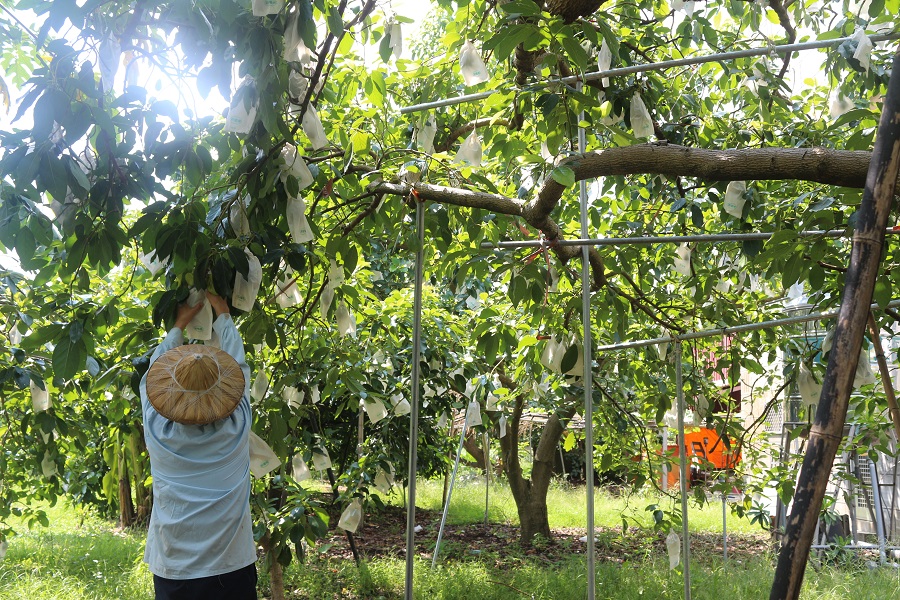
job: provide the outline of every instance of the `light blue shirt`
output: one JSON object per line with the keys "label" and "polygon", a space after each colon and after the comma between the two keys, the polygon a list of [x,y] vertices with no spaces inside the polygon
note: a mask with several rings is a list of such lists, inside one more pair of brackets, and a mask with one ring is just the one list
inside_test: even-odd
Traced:
{"label": "light blue shirt", "polygon": [[[243,568],[257,561],[250,512],[249,433],[252,419],[249,401],[250,369],[246,363],[242,340],[229,314],[221,314],[214,323],[213,330],[219,335],[220,347],[240,364],[245,380],[244,394],[235,411],[227,418],[205,425],[185,425],[168,420],[157,412],[149,402],[146,390],[146,373],[140,385],[145,437],[151,464],[153,503],[144,557],[151,573],[169,579],[189,579],[219,575]],[[180,328],[173,328],[153,353],[150,365],[166,351],[183,343],[183,334]]]}

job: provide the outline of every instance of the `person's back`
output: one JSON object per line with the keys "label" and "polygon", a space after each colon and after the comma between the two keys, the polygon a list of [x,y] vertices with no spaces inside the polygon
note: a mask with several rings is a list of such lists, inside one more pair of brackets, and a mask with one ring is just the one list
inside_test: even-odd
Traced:
{"label": "person's back", "polygon": [[[189,424],[174,421],[160,413],[157,397],[165,393],[180,401],[181,397],[151,379],[152,391],[148,394],[148,377],[157,361],[167,353],[183,347],[183,330],[200,307],[179,306],[175,325],[151,357],[151,367],[140,383],[145,439],[150,457],[154,501],[144,557],[154,577],[157,599],[184,598],[199,599],[256,598],[256,551],[253,539],[249,502],[250,490],[249,434],[252,421],[248,396],[250,376],[241,340],[223,299],[210,294],[209,299],[218,316],[213,327],[219,338],[221,350],[237,363],[243,376],[239,399],[230,414],[209,423]],[[168,385],[177,387],[177,382],[169,381]]]}

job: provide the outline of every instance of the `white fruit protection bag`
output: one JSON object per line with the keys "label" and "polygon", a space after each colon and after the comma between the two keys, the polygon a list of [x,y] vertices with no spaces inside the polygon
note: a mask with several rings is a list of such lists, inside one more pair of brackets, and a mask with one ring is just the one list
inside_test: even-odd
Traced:
{"label": "white fruit protection bag", "polygon": [[306,215],[306,204],[302,197],[292,197],[288,199],[286,210],[286,216],[291,237],[294,242],[298,244],[304,244],[313,240],[314,236],[308,222]]}
{"label": "white fruit protection bag", "polygon": [[362,508],[360,499],[354,498],[341,515],[338,523],[338,527],[352,533],[358,529],[362,516]]}
{"label": "white fruit protection bag", "polygon": [[33,381],[30,382],[30,388],[32,399],[32,404],[34,412],[37,413],[48,410],[51,406],[51,400],[49,394],[49,390],[45,387],[43,389]]}
{"label": "white fruit protection bag", "polygon": [[371,422],[374,424],[381,420],[387,415],[387,411],[383,403],[380,399],[370,397],[360,401]]}
{"label": "white fruit protection bag", "polygon": [[292,465],[293,475],[296,481],[298,482],[307,480],[311,478],[310,470],[303,459],[302,455],[295,455],[292,460]]}
{"label": "white fruit protection bag", "polygon": [[724,198],[724,209],[727,214],[739,219],[741,218],[745,202],[745,193],[747,189],[745,181],[731,181],[727,186]]}
{"label": "white fruit protection bag", "polygon": [[325,471],[330,468],[332,465],[329,454],[326,448],[322,446],[318,446],[313,453],[312,458],[314,468],[319,471]]}
{"label": "white fruit protection bag", "polygon": [[241,237],[249,235],[251,231],[247,212],[250,202],[249,194],[244,196],[243,201],[233,200],[229,213],[229,217],[232,229],[236,236]]}
{"label": "white fruit protection bag", "polygon": [[461,145],[455,157],[455,161],[464,165],[474,167],[480,167],[482,162],[482,147],[480,138],[474,129],[472,132]]}
{"label": "white fruit protection bag", "polygon": [[[224,128],[226,132],[230,132],[240,134],[248,134],[255,122],[258,108],[258,102],[254,101],[245,104],[244,95],[236,92],[233,97],[227,114]],[[241,87],[252,84],[252,80],[245,80]]]}
{"label": "white fruit protection bag", "polygon": [[319,116],[312,104],[309,104],[301,120],[301,126],[304,132],[308,137],[313,148],[317,150],[321,149],[328,145],[328,141],[324,129]]}
{"label": "white fruit protection bag", "polygon": [[472,42],[467,40],[463,45],[460,51],[459,60],[459,65],[460,71],[463,76],[466,86],[471,86],[488,81],[490,77],[484,62]]}
{"label": "white fruit protection bag", "polygon": [[277,14],[285,5],[284,0],[252,0],[252,14],[255,16],[264,16],[272,14]]}
{"label": "white fruit protection bag", "polygon": [[259,478],[279,467],[281,463],[277,456],[264,440],[251,431],[249,435],[250,447],[250,471],[253,476]]}
{"label": "white fruit protection bag", "polygon": [[203,306],[198,314],[192,319],[183,332],[185,337],[196,340],[205,341],[212,339],[213,310],[206,297],[206,291],[202,290],[192,289],[187,300],[188,305],[193,307],[202,302]]}
{"label": "white fruit protection bag", "polygon": [[635,137],[640,138],[648,138],[652,136],[654,132],[653,123],[647,108],[639,93],[634,93],[630,109],[631,124]]}
{"label": "white fruit protection bag", "polygon": [[258,258],[251,252],[245,248],[249,267],[246,278],[242,273],[236,272],[232,302],[235,308],[245,311],[250,311],[253,307],[257,297],[261,285],[262,277],[262,273],[261,264]]}

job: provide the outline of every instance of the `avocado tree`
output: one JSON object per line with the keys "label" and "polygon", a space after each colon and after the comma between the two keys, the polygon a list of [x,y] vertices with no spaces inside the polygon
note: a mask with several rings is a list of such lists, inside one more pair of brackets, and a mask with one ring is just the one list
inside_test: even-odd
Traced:
{"label": "avocado tree", "polygon": [[[271,564],[283,564],[322,528],[324,515],[296,485],[296,473],[324,449],[335,456],[352,495],[365,495],[378,470],[404,463],[402,414],[372,423],[378,402],[393,409],[409,396],[410,263],[416,246],[412,213],[424,202],[428,298],[423,360],[423,471],[439,473],[446,440],[439,432],[440,415],[466,405],[469,392],[501,399],[487,426],[518,417],[526,404],[553,414],[546,447],[556,447],[584,382],[571,378],[580,341],[580,247],[558,243],[579,236],[578,182],[588,182],[591,235],[617,237],[765,230],[776,233],[770,241],[590,248],[591,337],[605,343],[763,318],[780,310],[774,299],[799,282],[821,307],[837,302],[850,244],[798,236],[800,230],[850,228],[860,201],[892,48],[867,36],[895,27],[898,2],[637,2],[435,1],[422,23],[370,1],[329,0],[160,2],[0,0],[0,98],[9,111],[0,135],[0,243],[19,263],[4,277],[4,325],[2,506],[25,511],[24,498],[67,492],[109,500],[125,521],[146,515],[147,482],[133,383],[176,306],[194,288],[208,288],[230,297],[255,370],[268,375],[254,398],[258,431],[285,462],[281,470],[257,483],[259,536],[268,535]],[[594,384],[599,423],[659,422],[672,404],[671,363],[662,353],[598,359]],[[572,75],[746,48],[854,36],[810,55],[778,52],[576,82]],[[711,371],[741,364],[778,340],[763,334],[747,336],[721,365],[697,366],[692,386],[713,389]],[[632,465],[640,434],[601,439],[603,458]],[[874,298],[882,303],[893,295],[896,257],[889,246]],[[494,252],[481,243],[527,238],[543,241],[536,251]],[[400,111],[404,107],[485,90],[477,101]],[[551,471],[537,468],[530,476],[539,504]],[[522,539],[550,530],[544,519],[530,523]],[[555,361],[546,356],[549,343],[562,346]],[[238,302],[252,280],[260,290]],[[709,416],[724,431],[738,424]],[[28,401],[52,395],[52,407]],[[364,440],[357,438],[362,409]]]}

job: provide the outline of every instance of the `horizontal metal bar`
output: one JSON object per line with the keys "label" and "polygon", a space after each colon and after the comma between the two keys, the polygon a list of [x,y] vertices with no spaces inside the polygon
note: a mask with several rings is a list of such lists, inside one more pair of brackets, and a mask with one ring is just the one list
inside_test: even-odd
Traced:
{"label": "horizontal metal bar", "polygon": [[[780,326],[827,319],[838,315],[839,309],[829,311],[795,316],[749,324],[745,324],[691,332],[683,334],[607,345],[596,348],[596,352],[608,352],[626,349],[637,348],[683,340],[697,339],[771,328]],[[885,308],[895,308],[900,307],[900,300],[893,300]],[[881,309],[877,304],[872,304],[871,310],[876,311]]]}
{"label": "horizontal metal bar", "polygon": [[[680,236],[648,236],[605,238],[572,239],[555,241],[553,245],[568,246],[590,245],[597,246],[626,245],[645,245],[671,243],[708,242],[768,240],[777,232],[752,232],[744,233],[704,234]],[[548,240],[535,240],[492,242],[482,242],[480,247],[484,249],[510,249],[526,247],[538,247],[550,245]],[[796,232],[798,238],[833,238],[850,237],[852,230],[805,230]],[[886,235],[900,234],[900,229],[889,228],[885,230]]]}
{"label": "horizontal metal bar", "polygon": [[[814,544],[809,547],[813,549],[830,549],[853,550],[873,550],[877,551],[883,548],[875,544],[874,546],[862,545],[863,546],[852,544],[842,545]],[[883,550],[900,550],[900,546],[884,546]]]}
{"label": "horizontal metal bar", "polygon": [[[574,83],[580,81],[591,81],[599,79],[684,66],[749,57],[766,55],[774,53],[781,54],[812,49],[819,49],[839,45],[851,39],[849,36],[830,40],[820,40],[790,44],[774,45],[765,47],[726,52],[624,67],[559,78],[530,86],[526,89],[539,89],[553,85]],[[485,99],[496,93],[507,93],[524,90],[513,88],[505,91],[497,89],[433,101],[399,108],[401,114],[406,114]],[[886,41],[900,39],[900,32],[868,36],[872,42]]]}

